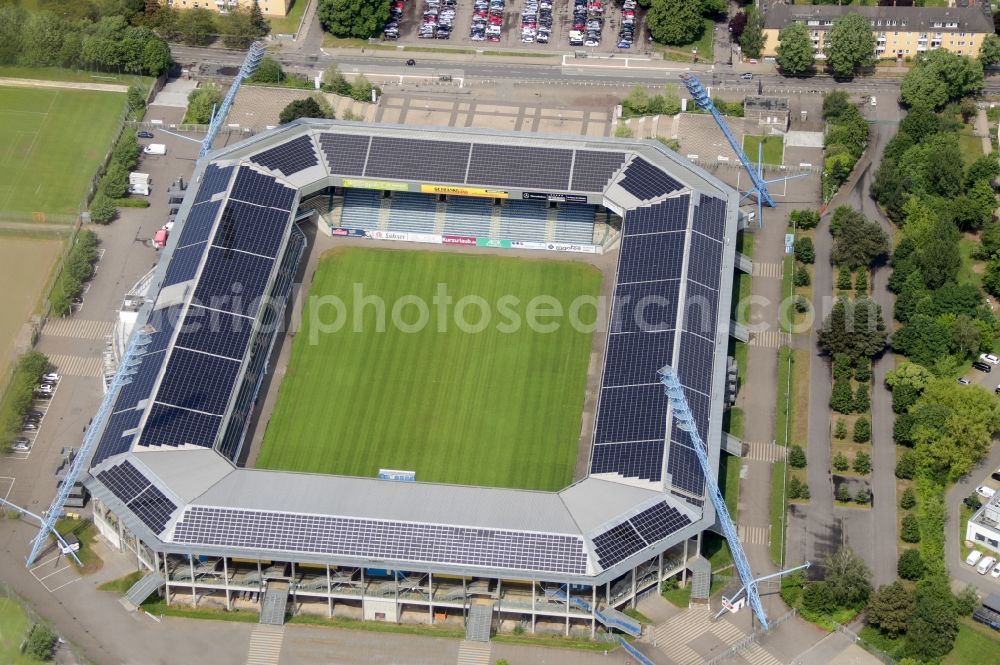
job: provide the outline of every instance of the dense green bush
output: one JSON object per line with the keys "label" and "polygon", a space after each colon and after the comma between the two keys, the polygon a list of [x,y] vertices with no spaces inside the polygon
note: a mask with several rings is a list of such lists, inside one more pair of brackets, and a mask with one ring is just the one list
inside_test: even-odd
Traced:
{"label": "dense green bush", "polygon": [[847,429],[845,420],[842,418],[838,418],[836,422],[834,434],[835,438],[842,440],[847,438]]}
{"label": "dense green bush", "polygon": [[820,219],[819,211],[808,209],[799,209],[791,212],[789,216],[790,223],[796,228],[805,230],[812,229],[818,226]]}
{"label": "dense green bush", "polygon": [[860,451],[856,453],[852,467],[855,472],[864,475],[871,473],[871,456],[867,453],[863,451]]}
{"label": "dense green bush", "polygon": [[803,591],[801,598],[802,604],[802,608],[808,612],[818,615],[828,615],[832,613],[837,609],[836,602],[828,584],[824,581],[820,581],[809,584]]}
{"label": "dense green bush", "polygon": [[[82,291],[83,285],[92,276],[94,264],[97,258],[97,237],[92,231],[83,230],[77,236],[76,241],[68,254],[61,273],[53,287],[50,297],[50,303],[53,315],[64,316],[70,312],[72,304],[72,299]],[[95,201],[100,197],[95,197]]]}
{"label": "dense green bush", "polygon": [[831,394],[830,406],[834,411],[844,414],[849,414],[853,412],[854,406],[854,395],[851,389],[850,381],[846,379],[835,379]]}
{"label": "dense green bush", "polygon": [[[870,409],[871,405],[869,391],[869,387],[867,383],[860,383],[854,397],[854,411],[858,413],[865,413]],[[855,431],[857,432],[857,425],[856,423]],[[865,441],[857,441],[861,443]]]}
{"label": "dense green bush", "polygon": [[911,510],[916,504],[916,498],[913,489],[908,486],[903,492],[900,498],[900,507],[904,510]]}
{"label": "dense green bush", "polygon": [[831,463],[834,470],[840,472],[844,472],[848,470],[850,463],[847,457],[841,452],[837,452],[834,456]]}
{"label": "dense green bush", "polygon": [[866,356],[862,356],[857,359],[855,370],[855,380],[861,383],[867,384],[872,379],[871,370],[871,358]]}
{"label": "dense green bush", "polygon": [[912,451],[907,451],[898,459],[895,470],[895,474],[897,478],[911,480],[915,477],[916,471],[916,459]]}
{"label": "dense green bush", "polygon": [[900,578],[907,580],[918,580],[923,574],[924,567],[918,549],[905,549],[898,558],[897,567],[897,572]]}
{"label": "dense green bush", "polygon": [[802,265],[797,265],[794,274],[793,282],[796,287],[803,287],[811,285],[811,278],[808,269]]}
{"label": "dense green bush", "polygon": [[788,457],[789,464],[793,468],[805,468],[807,463],[806,455],[801,446],[795,444],[790,447]]}
{"label": "dense green bush", "polygon": [[853,434],[853,440],[857,443],[867,443],[871,438],[871,424],[867,417],[861,417],[855,422]]}
{"label": "dense green bush", "polygon": [[26,415],[32,406],[35,387],[39,384],[41,377],[48,369],[48,359],[42,352],[30,351],[20,357],[16,363],[10,385],[0,405],[0,447],[6,449],[20,430]]}
{"label": "dense green bush", "polygon": [[34,658],[41,661],[47,661],[51,660],[57,637],[49,628],[42,624],[35,624],[32,628],[25,646],[25,653]]}
{"label": "dense green bush", "polygon": [[815,251],[812,239],[808,237],[801,237],[795,240],[794,247],[794,253],[795,259],[801,263],[808,264],[813,264],[815,261]]}
{"label": "dense green bush", "polygon": [[833,359],[833,375],[835,379],[842,380],[850,380],[853,373],[853,363],[851,358],[848,354],[842,353],[835,353]]}
{"label": "dense green bush", "polygon": [[904,542],[911,543],[916,543],[920,542],[920,526],[916,516],[908,513],[903,519],[901,523],[900,537]]}

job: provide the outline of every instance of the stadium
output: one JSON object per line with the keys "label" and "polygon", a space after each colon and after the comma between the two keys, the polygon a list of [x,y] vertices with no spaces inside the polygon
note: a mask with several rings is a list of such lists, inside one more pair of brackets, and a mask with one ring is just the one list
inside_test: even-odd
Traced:
{"label": "stadium", "polygon": [[[699,555],[700,535],[717,523],[690,435],[672,424],[658,369],[674,367],[715,470],[725,437],[722,414],[734,388],[727,354],[739,199],[737,192],[656,142],[300,120],[211,153],[196,169],[159,262],[131,299],[121,367],[91,427],[100,428],[86,483],[94,498],[95,524],[113,546],[134,552],[147,573],[126,595],[136,607],[157,590],[169,602],[261,611],[261,623],[282,623],[288,611],[374,620],[463,625],[472,640],[511,626],[593,636],[599,630],[638,631],[638,623],[618,611],[666,578],[690,571],[695,599],[708,596],[708,562]],[[544,295],[562,309],[608,296],[607,323],[579,331],[454,334],[327,330],[311,299],[344,296],[359,282],[389,297],[430,296],[441,283],[456,289],[455,297],[514,295],[520,302]],[[310,298],[291,297],[299,280]],[[604,257],[604,279],[593,266]],[[355,316],[364,323],[377,307]]]}

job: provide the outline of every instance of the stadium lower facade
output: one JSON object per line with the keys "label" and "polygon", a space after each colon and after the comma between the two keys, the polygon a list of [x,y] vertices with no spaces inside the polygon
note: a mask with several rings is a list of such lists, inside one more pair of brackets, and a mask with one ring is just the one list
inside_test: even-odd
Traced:
{"label": "stadium lower facade", "polygon": [[[700,535],[716,523],[699,461],[688,434],[673,426],[657,369],[669,364],[677,370],[711,462],[717,471],[727,388],[727,356],[739,194],[656,142],[300,120],[213,153],[199,164],[135,321],[134,340],[119,381],[113,382],[86,478],[99,530],[114,546],[133,551],[148,574],[128,595],[137,603],[158,589],[174,602],[261,609],[262,620],[281,621],[287,602],[297,611],[394,621],[464,621],[474,610],[533,629],[547,623],[567,632],[630,627],[616,610],[669,577],[689,569],[704,579],[707,562],[699,556]],[[245,469],[247,433],[307,239],[297,225],[315,222],[327,234],[433,243],[618,254],[612,312],[587,475],[558,493]],[[339,217],[319,222],[307,203],[320,195],[342,207]],[[394,232],[383,200],[406,201],[402,222],[425,225]],[[371,210],[354,210],[351,201],[371,199]],[[580,232],[579,219],[589,220],[590,244]],[[593,219],[616,219],[598,234]],[[423,198],[432,214],[419,212]]]}

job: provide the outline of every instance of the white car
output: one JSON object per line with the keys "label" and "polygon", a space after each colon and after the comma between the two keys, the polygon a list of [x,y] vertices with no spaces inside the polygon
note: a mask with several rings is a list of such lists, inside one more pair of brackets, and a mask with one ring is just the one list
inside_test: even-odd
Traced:
{"label": "white car", "polygon": [[990,576],[996,579],[1000,577],[1000,564],[997,564],[990,572]]}
{"label": "white car", "polygon": [[995,365],[1000,365],[1000,357],[992,354],[984,353],[979,356],[979,360]]}
{"label": "white car", "polygon": [[967,557],[965,561],[967,565],[971,566],[975,566],[983,556],[979,550],[973,550]]}
{"label": "white car", "polygon": [[12,446],[12,450],[18,452],[28,452],[31,448],[31,444],[21,443],[14,443]]}
{"label": "white car", "polygon": [[986,486],[980,486],[976,488],[976,493],[985,498],[988,499],[992,498],[995,494],[996,490]]}
{"label": "white car", "polygon": [[53,372],[51,373],[47,373],[42,376],[42,381],[47,381],[58,382],[60,378],[59,374]]}
{"label": "white car", "polygon": [[873,107],[877,105],[877,98],[873,96],[870,101],[871,106],[873,106]]}
{"label": "white car", "polygon": [[977,572],[981,575],[984,575],[990,571],[994,566],[997,562],[995,558],[991,556],[987,556],[980,560],[980,561],[976,568]]}

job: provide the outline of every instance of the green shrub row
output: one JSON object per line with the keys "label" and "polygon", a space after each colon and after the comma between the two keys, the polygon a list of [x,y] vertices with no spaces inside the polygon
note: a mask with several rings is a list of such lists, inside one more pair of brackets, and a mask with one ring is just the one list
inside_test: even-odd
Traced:
{"label": "green shrub row", "polygon": [[[98,190],[90,206],[91,221],[100,224],[107,224],[114,220],[117,215],[116,206],[120,200],[127,200],[128,188],[129,173],[135,169],[138,163],[140,150],[136,130],[132,128],[125,128],[113,150],[111,160],[98,186]],[[128,204],[128,207],[148,207],[148,202],[145,206]]]}
{"label": "green shrub row", "polygon": [[42,376],[48,369],[48,359],[42,352],[30,351],[20,357],[16,364],[10,385],[0,406],[0,443],[5,451],[9,447],[13,439],[20,431],[25,418],[33,402],[34,391]]}
{"label": "green shrub row", "polygon": [[81,294],[85,282],[89,280],[93,273],[93,266],[97,259],[97,236],[91,231],[83,230],[78,235],[75,243],[68,255],[62,270],[50,294],[51,314],[55,316],[64,316],[70,313],[73,298]]}

